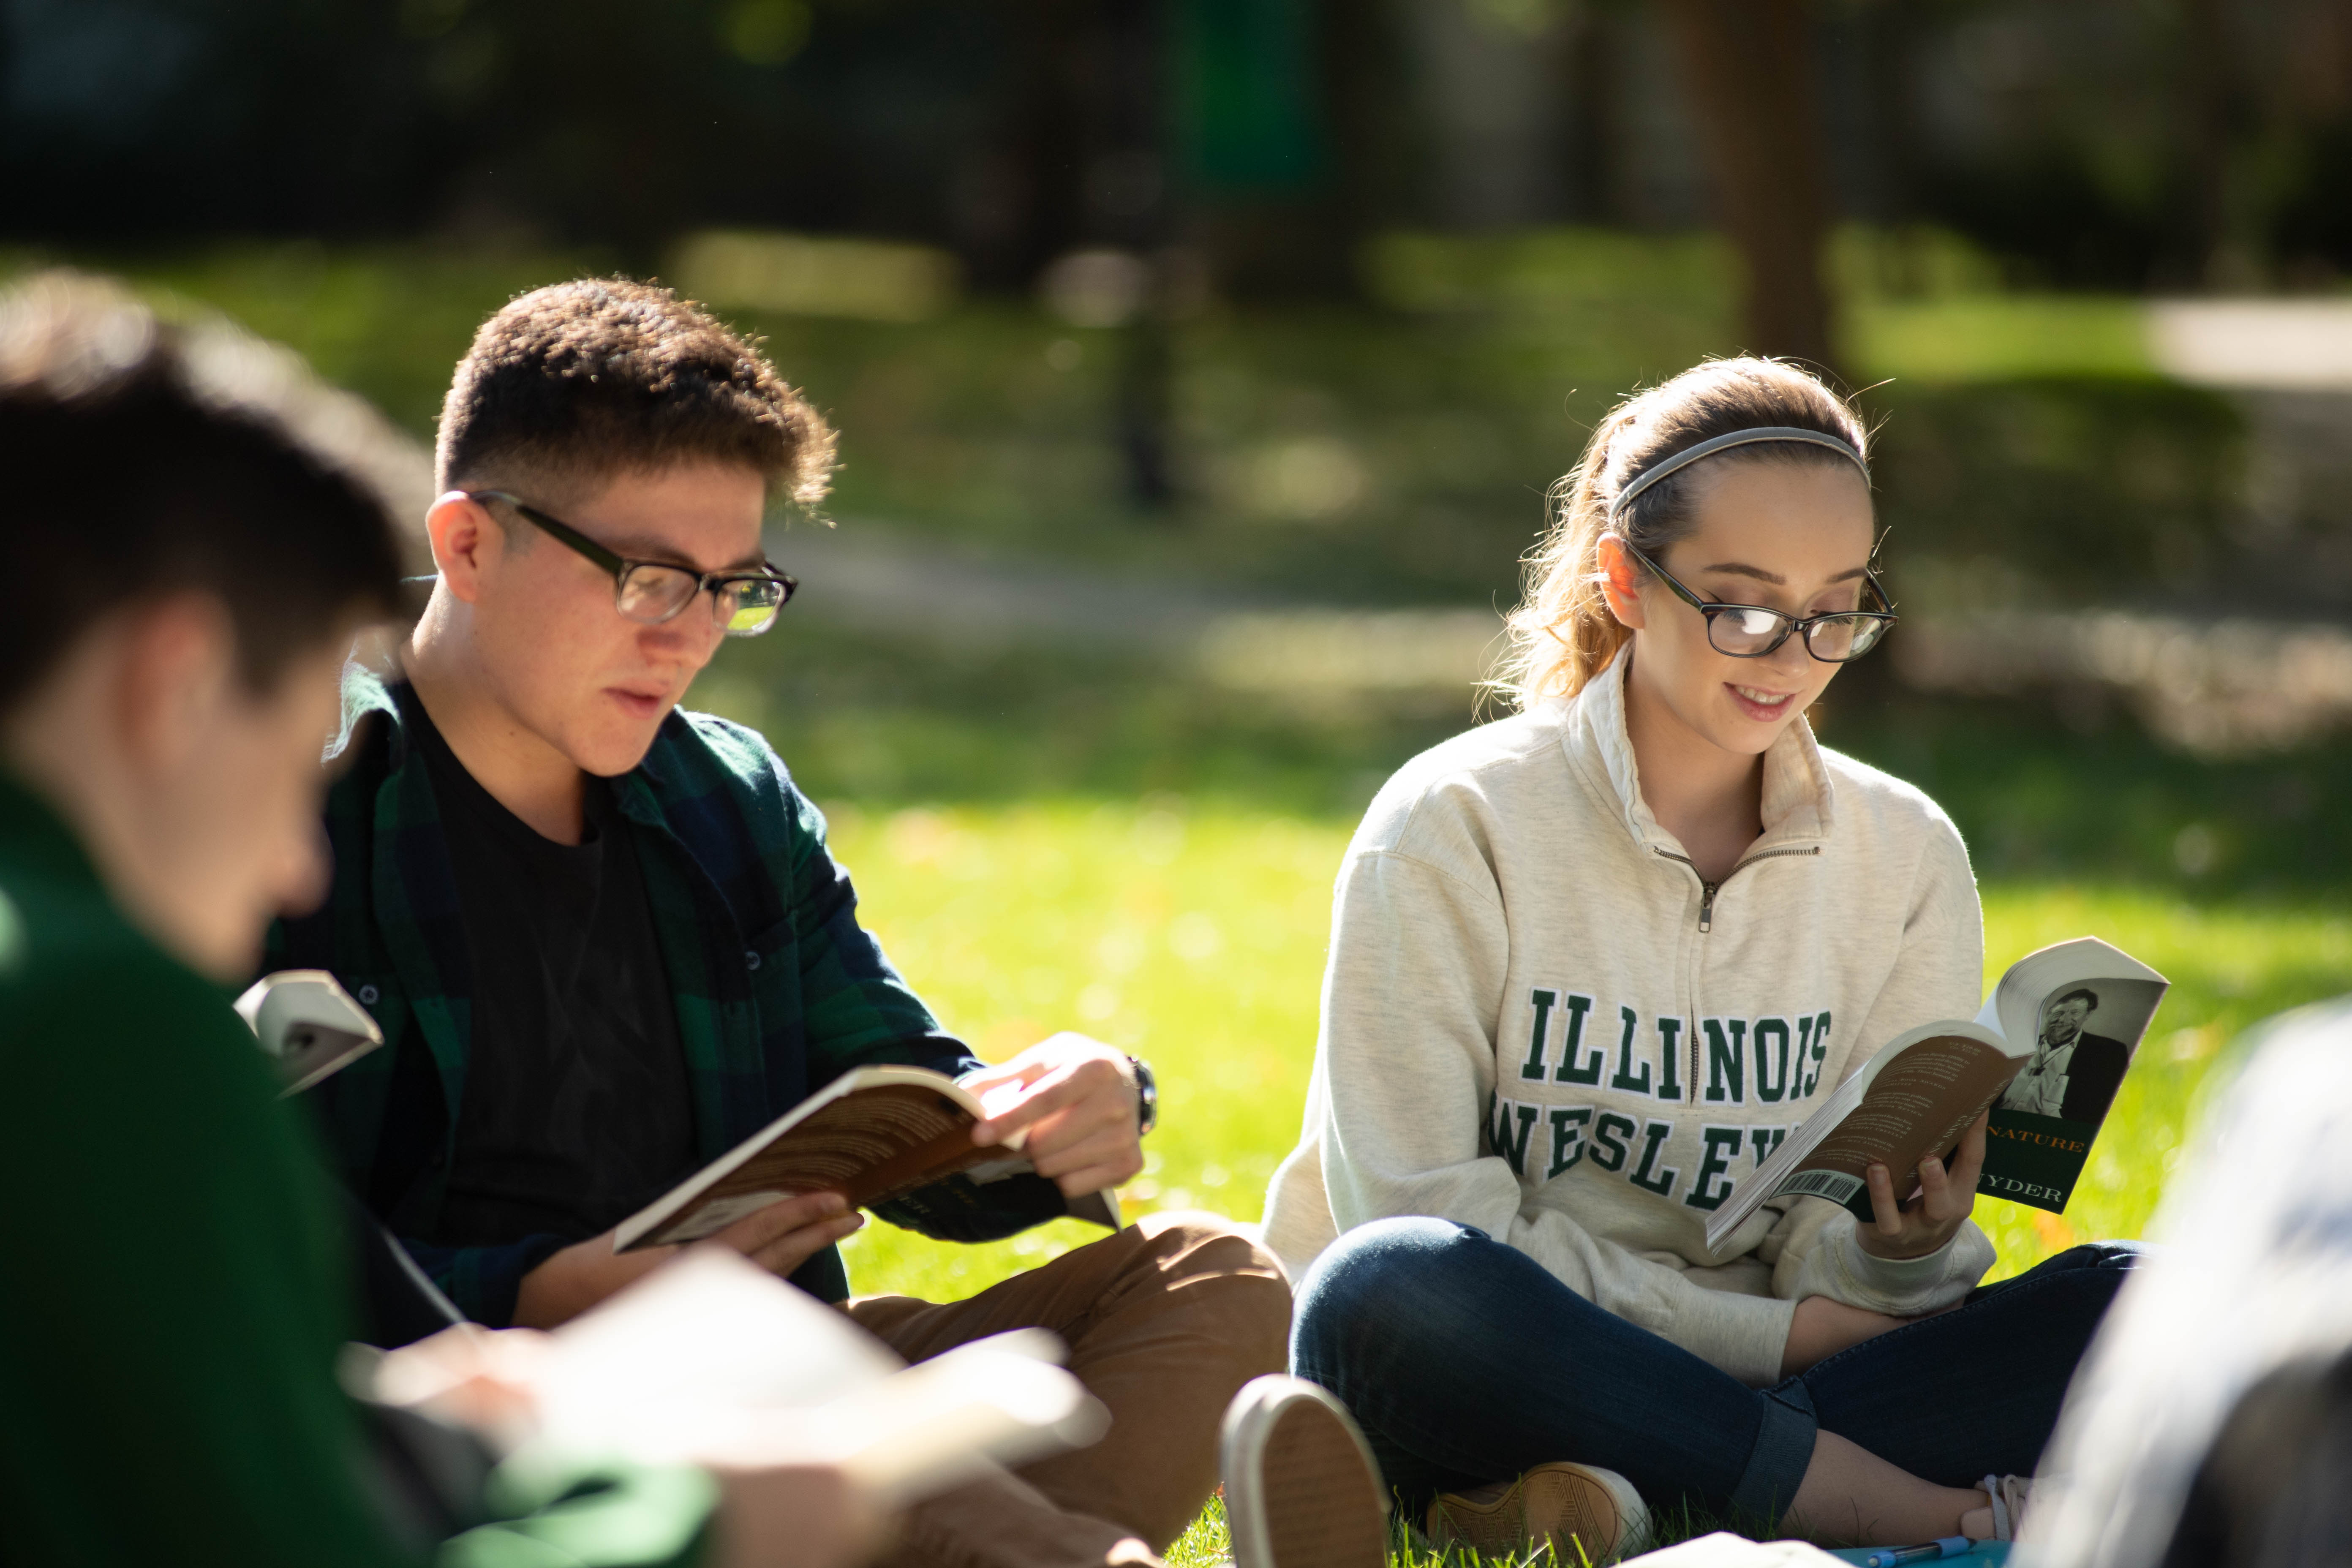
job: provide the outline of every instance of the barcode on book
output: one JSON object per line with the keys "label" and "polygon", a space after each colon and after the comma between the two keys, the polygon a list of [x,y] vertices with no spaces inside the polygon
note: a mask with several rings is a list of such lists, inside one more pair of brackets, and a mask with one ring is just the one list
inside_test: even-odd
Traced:
{"label": "barcode on book", "polygon": [[1775,1195],[1816,1195],[1843,1205],[1865,1187],[1861,1178],[1837,1172],[1814,1170],[1796,1173],[1780,1184]]}

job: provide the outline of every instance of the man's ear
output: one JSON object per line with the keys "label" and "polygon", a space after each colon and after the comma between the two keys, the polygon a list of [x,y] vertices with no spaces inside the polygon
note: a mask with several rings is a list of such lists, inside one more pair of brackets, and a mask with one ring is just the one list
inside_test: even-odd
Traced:
{"label": "man's ear", "polygon": [[425,521],[433,557],[441,581],[458,600],[470,604],[478,599],[485,561],[504,550],[504,531],[483,505],[460,489],[440,494],[428,511]]}
{"label": "man's ear", "polygon": [[1596,543],[1601,592],[1614,617],[1628,629],[1641,629],[1645,622],[1639,593],[1640,569],[1625,548],[1623,541],[1614,534],[1603,534]]}
{"label": "man's ear", "polygon": [[234,626],[225,606],[214,595],[182,592],[138,611],[125,632],[121,657],[114,672],[111,696],[126,752],[144,767],[164,775],[174,772],[208,742],[233,686],[239,679]]}

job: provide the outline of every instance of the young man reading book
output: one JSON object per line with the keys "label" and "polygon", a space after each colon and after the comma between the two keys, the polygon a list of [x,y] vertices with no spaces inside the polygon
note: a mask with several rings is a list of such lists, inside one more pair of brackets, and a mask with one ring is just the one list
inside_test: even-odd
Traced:
{"label": "young man reading book", "polygon": [[13,1113],[0,1152],[0,1245],[15,1261],[0,1304],[0,1505],[9,1561],[42,1563],[307,1565],[717,1563],[847,1568],[863,1545],[856,1502],[830,1468],[755,1466],[713,1487],[707,1472],[621,1468],[541,1478],[541,1506],[460,1483],[409,1488],[335,1382],[336,1357],[354,1326],[343,1210],[310,1134],[221,987],[251,968],[267,922],[282,904],[314,900],[326,879],[316,831],[321,739],[333,729],[336,671],[355,625],[392,610],[399,561],[389,513],[367,485],[366,421],[260,346],[220,328],[169,328],[110,287],[53,274],[0,294],[0,459],[10,477],[0,528],[9,568],[0,633],[0,1095]]}
{"label": "young man reading book", "polygon": [[[383,1025],[388,1045],[319,1090],[352,1184],[467,1315],[488,1324],[557,1324],[656,1266],[673,1249],[615,1252],[614,1226],[851,1068],[888,1062],[934,1068],[992,1096],[980,1142],[1021,1138],[1037,1174],[980,1186],[960,1178],[883,1213],[952,1240],[1006,1236],[1137,1173],[1148,1114],[1139,1064],[1080,1036],[1059,1035],[992,1068],[944,1032],[857,923],[850,881],[826,853],[823,821],[760,735],[677,706],[726,634],[764,630],[792,587],[761,553],[767,504],[821,496],[832,464],[833,433],[751,344],[661,288],[594,279],[537,289],[493,315],[457,369],[439,428],[438,497],[427,519],[439,580],[395,670],[346,672],[341,776],[329,801],[335,885],[320,914],[279,928],[270,963],[331,969]],[[902,1548],[908,1561],[1045,1564],[1141,1561],[1188,1524],[1216,1480],[1215,1426],[1239,1386],[1284,1364],[1289,1295],[1276,1264],[1238,1230],[1207,1216],[1156,1216],[959,1305],[890,1298],[850,1303],[851,1314],[912,1360],[1014,1326],[1045,1326],[1070,1342],[1072,1366],[1115,1417],[1104,1443],[916,1509]],[[863,1220],[830,1193],[777,1201],[717,1238],[828,1300],[848,1295],[835,1245]]]}

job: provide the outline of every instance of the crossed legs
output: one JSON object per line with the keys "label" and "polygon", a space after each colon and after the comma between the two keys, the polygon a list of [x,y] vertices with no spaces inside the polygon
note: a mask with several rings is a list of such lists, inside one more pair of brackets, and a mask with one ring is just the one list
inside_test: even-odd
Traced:
{"label": "crossed legs", "polygon": [[2072,1370],[2128,1269],[2129,1248],[2082,1247],[2016,1279],[1978,1290],[1961,1307],[1868,1341],[1769,1389],[1751,1389],[1701,1359],[1586,1301],[1522,1254],[1470,1228],[1430,1218],[1393,1218],[1346,1235],[1300,1281],[1292,1370],[1334,1391],[1355,1413],[1389,1479],[1417,1511],[1436,1491],[1462,1489],[1566,1458],[1622,1472],[1656,1510],[1688,1502],[1727,1522],[1784,1524],[1832,1539],[1916,1539],[1953,1532],[1962,1511],[1985,1505],[1972,1483],[1988,1472],[2030,1473],[2049,1436]]}
{"label": "crossed legs", "polygon": [[881,1560],[895,1568],[942,1563],[971,1568],[1098,1568],[1098,1564],[1147,1563],[1190,1524],[1215,1487],[1217,1431],[1228,1402],[1251,1377],[1284,1369],[1290,1310],[1290,1290],[1274,1259],[1230,1222],[1208,1214],[1156,1215],[960,1303],[934,1304],[903,1297],[864,1298],[846,1308],[855,1320],[911,1362],[1011,1328],[1045,1327],[1069,1344],[1069,1367],[1112,1412],[1112,1426],[1102,1443],[964,1487],[911,1510],[898,1546]]}

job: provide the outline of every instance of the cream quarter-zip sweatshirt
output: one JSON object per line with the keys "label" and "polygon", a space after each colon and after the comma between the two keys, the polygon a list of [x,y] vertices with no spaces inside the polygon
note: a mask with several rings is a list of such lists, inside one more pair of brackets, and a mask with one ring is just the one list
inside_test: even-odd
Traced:
{"label": "cream quarter-zip sweatshirt", "polygon": [[1578,1293],[1756,1386],[1777,1381],[1796,1301],[1811,1294],[1905,1316],[1956,1302],[1993,1261],[1992,1245],[1972,1222],[1935,1255],[1895,1262],[1864,1253],[1846,1211],[1812,1196],[1770,1202],[1713,1254],[1703,1239],[1708,1213],[1853,1068],[1909,1026],[1976,1015],[1982,973],[1982,919],[1965,848],[1950,819],[1917,789],[1819,746],[1801,717],[1765,755],[1761,837],[1719,885],[1707,886],[1643,802],[1624,722],[1624,655],[1580,693],[1455,737],[1405,765],[1371,804],[1339,874],[1318,1046],[1300,1144],[1274,1175],[1265,1237],[1296,1280],[1341,1232],[1383,1216],[1433,1215],[1476,1227],[1532,1257]]}

